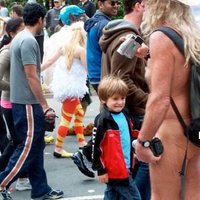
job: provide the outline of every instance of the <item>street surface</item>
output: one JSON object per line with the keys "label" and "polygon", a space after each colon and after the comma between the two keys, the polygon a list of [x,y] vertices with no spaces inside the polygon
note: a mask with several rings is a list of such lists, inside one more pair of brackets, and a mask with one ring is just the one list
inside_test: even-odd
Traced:
{"label": "street surface", "polygon": [[[81,174],[76,166],[70,158],[61,159],[57,159],[53,157],[54,145],[47,145],[44,152],[45,163],[45,167],[47,174],[49,184],[52,188],[59,189],[63,190],[65,195],[61,200],[103,200],[103,193],[105,185],[98,182],[97,178],[92,179]],[[92,103],[88,107],[85,118],[84,123],[86,125],[89,123],[93,122],[94,118],[99,112],[99,102],[98,98],[95,94],[92,98]],[[75,136],[68,136],[65,142],[65,150],[72,152],[76,152],[78,149],[78,147]],[[30,200],[30,191],[14,191],[10,194],[14,200]],[[48,98],[49,105],[54,109],[55,109],[56,113],[59,117],[56,124],[58,125],[60,117],[61,104],[57,102],[51,98]],[[49,134],[55,137],[55,131]],[[86,139],[89,140],[91,136],[87,136]],[[12,187],[15,188],[15,183],[13,183]]]}

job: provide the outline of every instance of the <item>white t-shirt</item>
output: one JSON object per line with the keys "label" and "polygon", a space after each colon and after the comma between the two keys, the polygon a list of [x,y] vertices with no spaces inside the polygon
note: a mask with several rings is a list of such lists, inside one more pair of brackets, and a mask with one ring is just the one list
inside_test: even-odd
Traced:
{"label": "white t-shirt", "polygon": [[8,17],[9,15],[8,9],[5,7],[1,7],[0,10],[0,16],[3,17]]}

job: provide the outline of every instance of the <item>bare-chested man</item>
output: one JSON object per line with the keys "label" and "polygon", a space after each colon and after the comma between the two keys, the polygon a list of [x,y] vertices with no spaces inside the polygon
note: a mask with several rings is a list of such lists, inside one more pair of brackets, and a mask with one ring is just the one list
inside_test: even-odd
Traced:
{"label": "bare-chested man", "polygon": [[[189,98],[189,79],[190,67],[189,62],[190,56],[194,60],[200,63],[200,30],[196,24],[194,19],[191,15],[190,5],[192,1],[186,0],[170,0],[166,1],[160,0],[144,0],[147,7],[145,15],[144,28],[143,32],[146,35],[150,33],[155,29],[161,26],[168,26],[174,29],[182,35],[185,43],[185,58],[179,51],[170,39],[163,33],[159,31],[153,32],[150,37],[149,44],[151,60],[149,58],[146,74],[146,78],[151,90],[147,103],[144,121],[139,137],[140,142],[136,143],[136,152],[139,159],[150,163],[150,171],[152,195],[151,200],[180,200],[180,195],[181,187],[179,174],[184,157],[187,141],[183,133],[183,129],[178,120],[170,104],[170,96],[172,96],[185,122],[190,123]],[[196,200],[200,199],[200,149],[189,142],[187,158],[187,163],[185,184],[185,200]],[[148,140],[151,141],[154,136],[159,137],[164,145],[164,153],[159,157],[154,157],[149,147],[145,148],[141,143]]]}

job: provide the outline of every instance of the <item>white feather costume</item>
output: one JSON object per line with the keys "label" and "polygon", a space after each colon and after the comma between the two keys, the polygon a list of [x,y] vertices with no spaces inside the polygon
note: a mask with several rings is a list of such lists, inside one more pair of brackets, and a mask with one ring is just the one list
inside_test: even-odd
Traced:
{"label": "white feather costume", "polygon": [[50,87],[54,95],[54,98],[62,102],[66,99],[69,98],[76,98],[74,97],[82,98],[88,91],[88,89],[86,85],[87,73],[85,69],[82,65],[80,60],[76,58],[73,59],[72,65],[70,70],[68,70],[63,56],[56,62],[56,67],[54,68],[53,79],[51,84]]}

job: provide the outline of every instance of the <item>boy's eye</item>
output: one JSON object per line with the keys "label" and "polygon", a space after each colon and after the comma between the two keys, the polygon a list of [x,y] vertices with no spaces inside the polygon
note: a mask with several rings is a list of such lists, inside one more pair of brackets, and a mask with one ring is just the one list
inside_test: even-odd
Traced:
{"label": "boy's eye", "polygon": [[117,101],[118,100],[125,100],[125,97],[114,97],[113,100]]}

